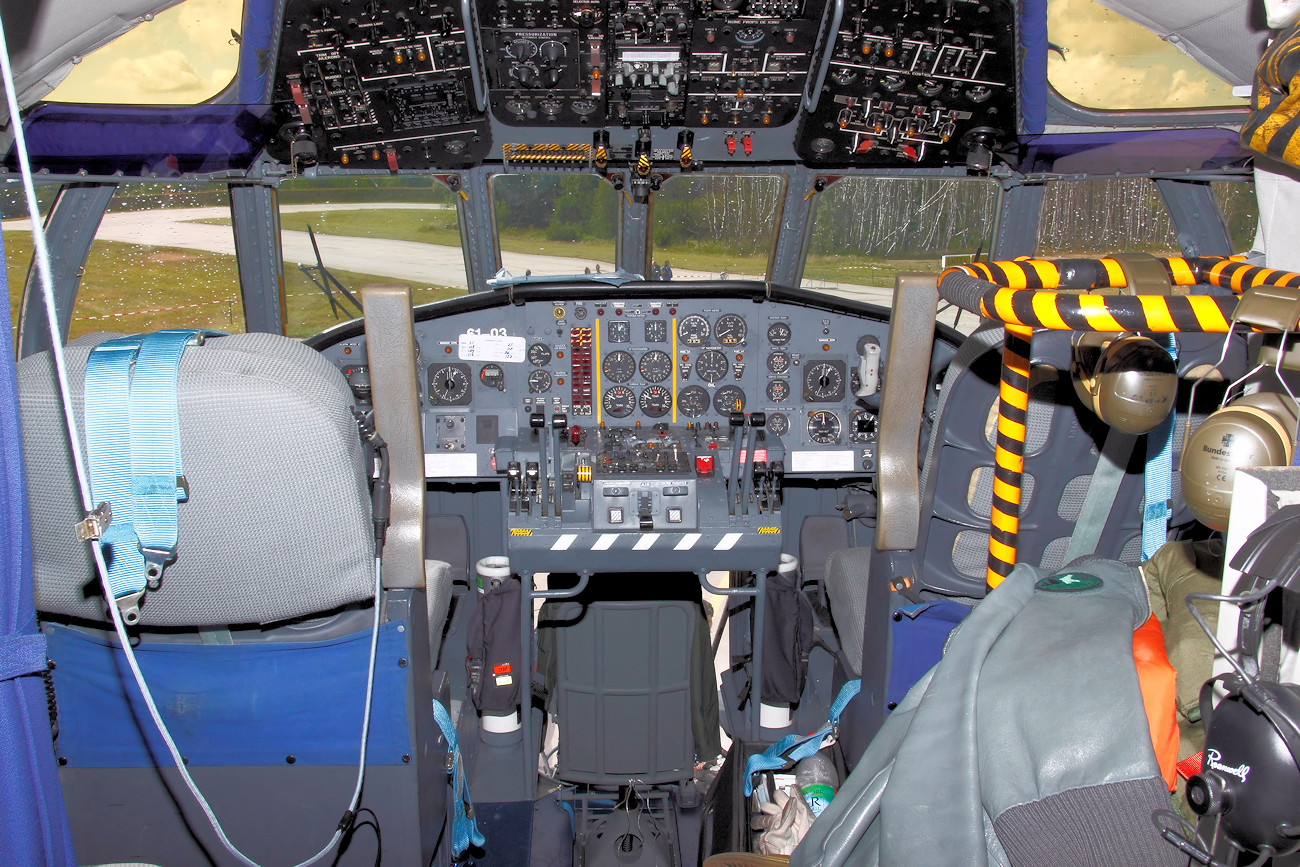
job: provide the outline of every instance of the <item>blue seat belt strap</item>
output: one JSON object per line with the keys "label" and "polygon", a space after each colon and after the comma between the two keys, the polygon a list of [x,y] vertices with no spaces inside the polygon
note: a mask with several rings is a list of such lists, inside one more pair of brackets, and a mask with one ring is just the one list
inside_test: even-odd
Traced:
{"label": "blue seat belt strap", "polygon": [[819,751],[827,738],[836,729],[839,718],[850,701],[859,693],[861,686],[860,678],[844,683],[829,711],[827,724],[817,731],[808,735],[789,734],[761,753],[751,755],[746,762],[744,785],[745,796],[750,796],[753,791],[753,775],[762,771],[779,769],[792,762],[796,762]]}
{"label": "blue seat belt strap", "polygon": [[178,399],[179,364],[184,350],[199,339],[200,332],[189,330],[166,330],[144,336],[137,356],[130,391],[130,449],[136,532],[146,567],[147,579],[152,583],[160,577],[164,564],[174,556],[178,537],[178,504],[187,498],[181,456]]}
{"label": "blue seat belt strap", "polygon": [[[1172,461],[1173,437],[1176,424],[1176,407],[1165,421],[1147,435],[1147,461],[1145,471],[1145,479],[1142,542],[1142,562],[1149,559],[1166,543],[1168,532],[1168,522],[1171,515],[1170,502],[1172,494]],[[1178,355],[1175,334],[1166,334],[1166,348],[1176,362]]]}
{"label": "blue seat belt strap", "polygon": [[84,382],[87,453],[92,496],[96,504],[105,503],[111,508],[112,518],[99,540],[108,568],[107,581],[114,600],[138,599],[146,587],[144,563],[134,526],[134,502],[131,492],[131,455],[127,445],[130,433],[129,405],[131,369],[139,349],[139,338],[119,338],[100,344],[91,352],[86,365]]}
{"label": "blue seat belt strap", "polygon": [[471,846],[482,847],[485,842],[484,835],[478,830],[455,727],[446,708],[435,698],[432,702],[434,717],[447,742],[447,748],[453,780],[454,815],[452,833],[452,855],[457,858]]}
{"label": "blue seat belt strap", "polygon": [[112,517],[99,540],[107,561],[109,589],[129,624],[138,619],[138,603],[149,584],[160,577],[164,563],[174,555],[178,536],[178,502],[186,498],[180,448],[178,393],[179,363],[185,348],[198,340],[201,331],[175,330],[137,337],[113,339],[96,347],[88,357],[84,381],[87,449],[93,500],[109,505]]}

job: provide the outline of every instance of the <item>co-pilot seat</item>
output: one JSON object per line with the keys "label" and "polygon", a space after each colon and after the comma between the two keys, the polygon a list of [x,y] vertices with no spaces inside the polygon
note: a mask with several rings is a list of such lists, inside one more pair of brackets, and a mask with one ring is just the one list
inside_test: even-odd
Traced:
{"label": "co-pilot seat", "polygon": [[[341,374],[318,354],[295,341],[265,333],[214,337],[184,351],[178,381],[181,451],[190,497],[178,507],[179,541],[175,558],[141,606],[135,648],[144,676],[190,770],[234,844],[260,863],[296,863],[315,853],[330,838],[348,804],[356,778],[373,614],[375,542],[363,449],[352,413],[353,399]],[[164,864],[233,863],[182,783],[126,669],[86,547],[72,532],[81,512],[49,353],[26,358],[17,367],[32,523],[36,604],[49,645],[55,746],[78,858],[84,863],[139,861]],[[371,811],[337,864],[374,863],[378,834],[368,819],[382,828],[383,854],[392,863],[429,863],[446,813],[445,752],[429,708],[434,695],[424,588],[384,588],[363,806]],[[84,369],[100,335],[76,341],[66,349],[74,408],[84,428]]]}

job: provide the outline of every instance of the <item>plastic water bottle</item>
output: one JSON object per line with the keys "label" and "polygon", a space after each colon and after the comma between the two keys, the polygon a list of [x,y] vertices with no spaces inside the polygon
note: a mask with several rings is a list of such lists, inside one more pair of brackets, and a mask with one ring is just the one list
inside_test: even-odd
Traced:
{"label": "plastic water bottle", "polygon": [[799,761],[794,768],[797,785],[815,818],[818,817],[835,796],[839,782],[838,774],[833,762],[824,749]]}

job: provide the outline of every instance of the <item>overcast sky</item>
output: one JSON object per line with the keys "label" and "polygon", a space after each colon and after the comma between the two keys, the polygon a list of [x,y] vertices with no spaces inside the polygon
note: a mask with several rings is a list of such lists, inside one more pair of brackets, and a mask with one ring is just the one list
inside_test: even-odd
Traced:
{"label": "overcast sky", "polygon": [[1055,52],[1049,52],[1049,81],[1064,97],[1083,105],[1100,108],[1146,108],[1244,104],[1231,96],[1231,87],[1176,48],[1151,32],[1090,0],[1050,0],[1048,7],[1049,40],[1067,50],[1064,60]]}
{"label": "overcast sky", "polygon": [[237,66],[237,46],[231,44],[231,30],[240,31],[243,0],[185,0],[83,59],[49,98],[61,101],[94,102],[193,104],[214,96],[232,80]]}

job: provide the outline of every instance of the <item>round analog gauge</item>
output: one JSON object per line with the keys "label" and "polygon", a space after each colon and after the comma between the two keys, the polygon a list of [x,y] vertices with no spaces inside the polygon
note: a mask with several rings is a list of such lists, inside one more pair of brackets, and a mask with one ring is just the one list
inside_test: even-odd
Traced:
{"label": "round analog gauge", "polygon": [[805,367],[804,380],[804,399],[815,401],[832,401],[842,399],[844,392],[845,378],[842,363],[834,362],[820,362]]}
{"label": "round analog gauge", "polygon": [[615,383],[624,383],[631,379],[636,371],[636,362],[630,353],[620,350],[609,354],[605,357],[602,367],[603,372],[606,378]]}
{"label": "round analog gauge", "polygon": [[630,323],[625,319],[610,320],[607,324],[607,338],[610,343],[626,343],[630,341]]}
{"label": "round analog gauge", "polygon": [[547,392],[551,388],[552,380],[550,373],[544,370],[536,370],[531,372],[528,378],[528,389],[530,393],[539,394]]}
{"label": "round analog gauge", "polygon": [[456,404],[466,399],[470,385],[469,378],[464,369],[455,365],[446,365],[431,368],[429,374],[429,383],[431,394],[436,401],[445,404]]}
{"label": "round analog gauge", "polygon": [[641,393],[639,403],[641,411],[647,416],[654,418],[662,417],[671,409],[672,399],[670,391],[665,386],[653,385],[644,389]]}
{"label": "round analog gauge", "polygon": [[781,436],[787,433],[790,427],[788,417],[783,413],[770,413],[767,418],[767,429],[775,435]]}
{"label": "round analog gauge", "polygon": [[623,418],[631,414],[637,403],[637,398],[632,389],[621,385],[617,385],[607,390],[604,394],[602,402],[603,409],[606,414],[615,418]]}
{"label": "round analog gauge", "polygon": [[678,407],[685,416],[695,418],[703,415],[708,411],[710,404],[710,398],[708,393],[703,387],[696,385],[691,385],[679,392],[677,400]]}
{"label": "round analog gauge", "polygon": [[729,314],[719,316],[714,325],[714,335],[720,344],[728,346],[736,345],[744,341],[747,333],[747,326],[744,318],[737,314]]}
{"label": "round analog gauge", "polygon": [[790,392],[790,387],[788,381],[784,379],[775,379],[768,382],[766,389],[766,395],[768,399],[774,402],[783,402],[788,399]]}
{"label": "round analog gauge", "polygon": [[541,343],[533,343],[528,350],[528,360],[535,366],[540,367],[549,363],[552,358],[552,353],[551,349],[547,344]]}
{"label": "round analog gauge", "polygon": [[772,345],[783,346],[787,344],[791,338],[792,334],[791,328],[787,323],[781,322],[774,322],[767,328],[767,339]]}
{"label": "round analog gauge", "polygon": [[739,412],[743,412],[745,403],[745,393],[739,386],[727,385],[717,390],[715,394],[713,404],[716,411],[724,416]]}
{"label": "round analog gauge", "polygon": [[785,373],[790,369],[791,363],[791,357],[789,353],[783,350],[778,350],[769,354],[767,361],[767,368],[771,373],[780,375]]}
{"label": "round analog gauge", "polygon": [[735,40],[744,45],[753,45],[762,41],[767,32],[761,27],[757,26],[744,26],[736,29],[733,35]]}
{"label": "round analog gauge", "polygon": [[665,381],[671,374],[671,359],[667,353],[659,350],[651,350],[642,355],[639,365],[639,372],[646,381],[653,383],[659,383]]}
{"label": "round analog gauge", "polygon": [[707,350],[699,355],[695,364],[696,372],[701,380],[713,385],[727,375],[729,364],[725,355],[717,350]]}
{"label": "round analog gauge", "polygon": [[710,328],[708,321],[702,316],[696,314],[692,314],[683,318],[678,324],[678,337],[685,345],[696,346],[702,345],[709,336]]}
{"label": "round analog gauge", "polygon": [[644,327],[645,341],[648,343],[663,343],[667,341],[667,323],[661,319],[646,319]]}
{"label": "round analog gauge", "polygon": [[807,434],[811,442],[821,444],[835,444],[840,441],[841,431],[841,425],[839,417],[833,412],[827,411],[818,411],[809,413],[807,425]]}
{"label": "round analog gauge", "polygon": [[480,372],[480,381],[485,387],[500,391],[505,391],[505,378],[504,371],[499,364],[492,363],[484,365]]}

